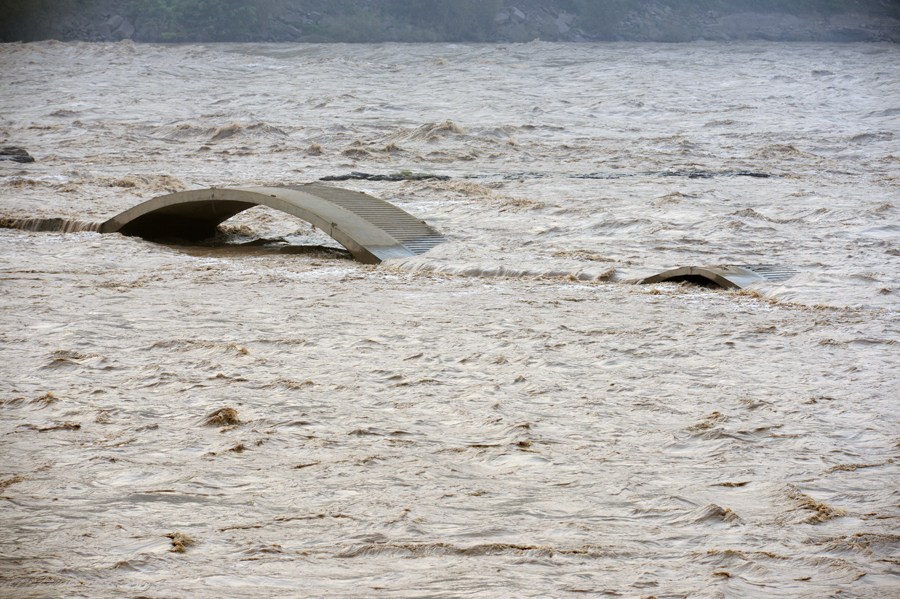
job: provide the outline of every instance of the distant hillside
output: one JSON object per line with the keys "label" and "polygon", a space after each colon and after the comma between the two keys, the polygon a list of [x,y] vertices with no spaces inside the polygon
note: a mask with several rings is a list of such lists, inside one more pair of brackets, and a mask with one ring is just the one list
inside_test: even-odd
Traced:
{"label": "distant hillside", "polygon": [[274,42],[430,42],[434,41],[483,42],[628,40],[672,42],[698,40],[857,41],[900,41],[900,2],[891,0],[380,0],[0,0],[0,41],[30,41],[44,39],[104,41],[127,39],[143,42],[269,41]]}

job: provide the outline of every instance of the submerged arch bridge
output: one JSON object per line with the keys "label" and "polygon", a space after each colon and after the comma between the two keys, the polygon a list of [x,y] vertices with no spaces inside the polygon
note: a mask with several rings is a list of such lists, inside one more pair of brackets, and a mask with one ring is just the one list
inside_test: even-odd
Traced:
{"label": "submerged arch bridge", "polygon": [[363,193],[317,184],[307,184],[298,186],[266,187],[215,188],[180,192],[152,199],[123,212],[100,225],[99,231],[103,233],[119,233],[151,239],[179,238],[197,240],[213,236],[218,225],[244,210],[261,205],[293,215],[310,223],[330,236],[346,248],[354,258],[364,263],[375,264],[387,259],[420,255],[446,240],[438,231],[394,205]]}
{"label": "submerged arch bridge", "polygon": [[798,271],[788,265],[729,265],[707,266],[689,266],[676,268],[639,280],[638,284],[650,284],[664,282],[685,282],[703,286],[709,286],[727,289],[743,289],[754,283],[766,281],[776,283],[785,281],[796,275]]}

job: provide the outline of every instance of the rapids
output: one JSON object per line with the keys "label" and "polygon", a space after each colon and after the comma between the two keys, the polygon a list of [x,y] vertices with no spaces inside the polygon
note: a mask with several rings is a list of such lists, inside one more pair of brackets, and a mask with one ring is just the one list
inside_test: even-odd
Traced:
{"label": "rapids", "polygon": [[[565,596],[576,593],[627,597],[828,596],[883,597],[900,592],[897,412],[900,269],[900,50],[894,45],[741,44],[305,45],[152,45],[45,43],[0,45],[0,143],[28,149],[35,163],[0,162],[0,231],[0,596],[226,596]],[[90,230],[93,224],[159,194],[218,185],[295,184],[353,173],[430,173],[450,178],[402,181],[351,179],[335,183],[389,200],[439,229],[450,241],[417,258],[368,266],[354,262],[325,235],[281,213],[257,207],[227,222],[215,243],[167,246]],[[801,273],[788,281],[730,293],[673,284],[637,286],[628,282],[677,265],[787,263]]]}

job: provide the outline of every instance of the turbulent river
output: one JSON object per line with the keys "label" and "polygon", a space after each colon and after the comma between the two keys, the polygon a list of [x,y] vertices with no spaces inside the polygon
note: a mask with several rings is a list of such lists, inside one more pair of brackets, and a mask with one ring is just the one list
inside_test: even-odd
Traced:
{"label": "turbulent river", "polygon": [[[898,384],[900,380],[900,47],[889,45],[738,44],[310,45],[150,45],[49,43],[0,45],[0,145],[22,146],[37,159],[31,165],[0,161],[0,295],[0,596],[19,597],[425,596],[882,597],[900,593]],[[305,221],[256,207],[225,223],[216,241],[191,245],[88,232],[33,231],[13,226],[27,219],[97,222],[157,195],[212,186],[296,184],[352,173],[433,173],[450,179],[332,182],[388,200],[439,229],[450,240],[423,256],[363,266]],[[729,292],[673,283],[634,285],[636,279],[679,265],[790,264],[797,276]]]}

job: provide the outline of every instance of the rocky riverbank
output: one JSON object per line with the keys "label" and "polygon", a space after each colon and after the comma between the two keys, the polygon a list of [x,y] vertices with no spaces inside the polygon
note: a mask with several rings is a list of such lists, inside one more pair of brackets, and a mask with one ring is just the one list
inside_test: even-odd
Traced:
{"label": "rocky riverbank", "polygon": [[170,9],[166,12],[123,0],[98,0],[85,6],[73,2],[52,4],[47,8],[15,9],[0,29],[0,41],[7,42],[47,39],[95,41],[184,42],[235,41],[292,42],[418,42],[441,41],[523,42],[535,40],[580,42],[602,40],[655,42],[771,40],[776,41],[847,42],[900,41],[900,10],[878,1],[849,3],[850,8],[766,13],[740,9],[702,10],[688,3],[648,2],[635,1],[626,8],[588,13],[576,3],[559,0],[509,0],[483,4],[453,26],[436,20],[416,19],[387,7],[390,3],[307,0],[303,2],[261,2],[259,7],[230,8],[232,14],[216,13],[199,26]]}

